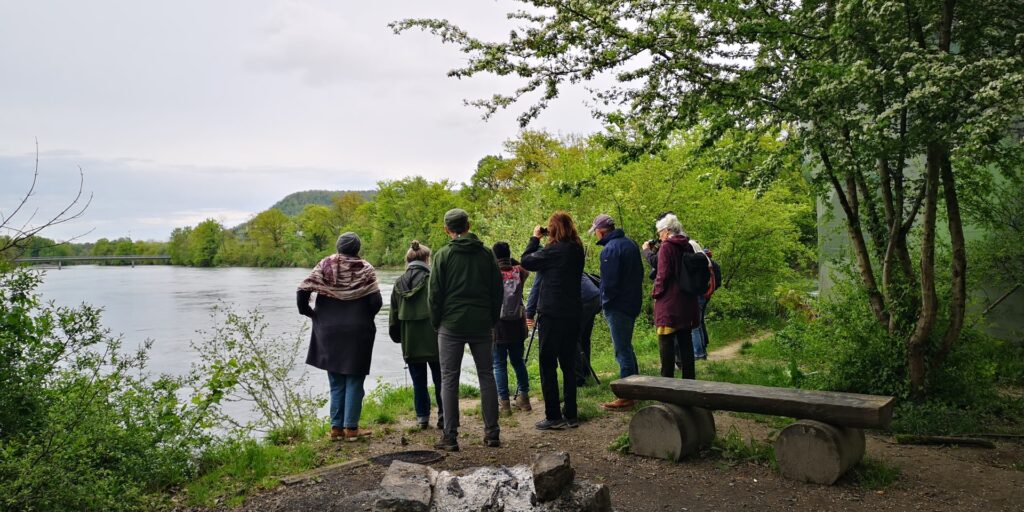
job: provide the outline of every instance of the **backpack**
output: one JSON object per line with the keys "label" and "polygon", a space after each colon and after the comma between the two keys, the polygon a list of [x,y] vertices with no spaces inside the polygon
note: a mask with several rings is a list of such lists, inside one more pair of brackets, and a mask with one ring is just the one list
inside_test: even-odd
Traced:
{"label": "backpack", "polygon": [[525,310],[522,299],[522,288],[523,282],[522,269],[517,265],[505,270],[501,270],[503,287],[503,296],[500,317],[501,320],[521,320],[525,315]]}
{"label": "backpack", "polygon": [[682,255],[683,265],[680,284],[684,293],[693,296],[703,296],[706,300],[710,298],[719,286],[721,278],[721,270],[705,251],[698,253],[686,253]]}

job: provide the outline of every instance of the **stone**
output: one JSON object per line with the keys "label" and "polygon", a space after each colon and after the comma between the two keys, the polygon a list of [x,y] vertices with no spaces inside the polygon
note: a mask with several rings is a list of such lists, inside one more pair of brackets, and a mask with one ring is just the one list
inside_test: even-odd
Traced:
{"label": "stone", "polygon": [[511,468],[497,468],[489,467],[479,468],[465,475],[460,476],[447,471],[440,472],[437,477],[432,511],[443,512],[516,511],[528,511],[535,510],[535,496],[530,485],[525,484],[531,479],[530,469],[524,465]]}
{"label": "stone", "polygon": [[394,461],[389,468],[381,482],[379,496],[374,503],[373,511],[378,512],[429,512],[433,494],[433,488],[438,472],[427,466],[399,461]]}
{"label": "stone", "polygon": [[776,439],[774,449],[780,472],[784,477],[799,481],[830,485],[836,481],[847,471],[859,462],[863,456],[865,448],[865,440],[863,430],[856,428],[844,428],[813,420],[800,420],[784,428]]}
{"label": "stone", "polygon": [[538,454],[532,466],[532,471],[534,490],[538,499],[542,502],[551,501],[559,497],[573,482],[575,472],[570,463],[569,453],[565,452]]}
{"label": "stone", "polygon": [[606,512],[612,512],[610,489],[605,485],[586,482],[575,482],[567,493],[562,494],[558,500],[547,504],[549,509],[553,511]]}
{"label": "stone", "polygon": [[634,415],[629,426],[630,451],[637,455],[660,458],[677,461],[704,448],[709,447],[715,436],[714,421],[711,412],[705,409],[693,407],[681,407],[673,404],[659,403],[643,408]]}

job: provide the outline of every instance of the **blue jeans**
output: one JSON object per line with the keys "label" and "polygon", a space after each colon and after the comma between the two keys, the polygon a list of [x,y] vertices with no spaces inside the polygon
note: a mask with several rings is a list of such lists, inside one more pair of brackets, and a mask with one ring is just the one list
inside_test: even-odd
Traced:
{"label": "blue jeans", "polygon": [[699,325],[691,331],[692,350],[695,358],[701,359],[707,357],[706,349],[707,345],[706,332],[704,324],[704,316],[707,300],[702,296],[698,296],[699,315],[700,321]]}
{"label": "blue jeans", "polygon": [[330,417],[332,427],[353,429],[358,427],[364,394],[363,386],[366,375],[349,375],[327,372],[330,386]]}
{"label": "blue jeans", "polygon": [[620,379],[628,376],[638,374],[638,365],[632,342],[634,328],[636,317],[612,310],[605,310],[604,315],[609,328],[616,360],[620,368]]}
{"label": "blue jeans", "polygon": [[519,392],[523,394],[528,394],[529,378],[524,359],[524,342],[504,344],[494,344],[492,351],[494,376],[499,400],[509,400],[509,390],[506,360],[510,362],[515,373]]}
{"label": "blue jeans", "polygon": [[441,395],[441,375],[440,364],[437,360],[429,362],[408,362],[409,372],[413,383],[414,407],[418,422],[429,421],[431,405],[427,381],[427,369],[429,368],[435,390],[435,399],[439,410],[438,417],[443,418]]}

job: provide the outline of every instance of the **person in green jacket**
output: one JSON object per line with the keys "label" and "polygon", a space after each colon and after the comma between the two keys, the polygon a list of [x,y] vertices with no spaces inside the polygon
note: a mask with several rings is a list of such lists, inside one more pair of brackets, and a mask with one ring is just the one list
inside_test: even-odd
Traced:
{"label": "person in green jacket", "polygon": [[466,344],[470,347],[479,379],[481,408],[484,424],[484,445],[490,447],[499,447],[498,402],[491,355],[491,331],[499,319],[503,294],[501,274],[494,254],[471,232],[468,214],[462,209],[451,209],[444,215],[445,232],[452,240],[435,254],[430,274],[428,295],[431,323],[438,333],[438,343],[442,382],[442,401],[445,422],[443,434],[435,447],[449,451],[458,451],[457,437],[459,424],[458,398],[462,359]]}
{"label": "person in green jacket", "polygon": [[441,373],[436,332],[430,321],[427,292],[430,267],[431,249],[413,240],[406,254],[407,270],[396,282],[391,292],[389,319],[389,335],[394,342],[401,343],[403,355],[413,382],[413,401],[419,427],[425,430],[429,425],[431,405],[427,382],[428,366],[433,381],[438,412],[437,429],[444,426],[441,391]]}

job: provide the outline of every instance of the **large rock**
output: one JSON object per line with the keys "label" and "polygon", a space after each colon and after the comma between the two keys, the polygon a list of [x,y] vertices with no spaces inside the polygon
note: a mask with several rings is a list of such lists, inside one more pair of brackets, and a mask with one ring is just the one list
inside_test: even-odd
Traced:
{"label": "large rock", "polygon": [[529,486],[531,476],[529,468],[524,465],[510,468],[503,467],[497,468],[489,467],[479,468],[465,475],[460,476],[444,470],[438,474],[435,486],[433,510],[439,512],[522,511],[531,511],[538,510],[535,496]]}
{"label": "large rock", "polygon": [[437,472],[428,466],[398,461],[394,461],[381,481],[379,497],[374,504],[374,512],[428,512],[431,504],[433,492],[432,488],[437,478]]}
{"label": "large rock", "polygon": [[784,428],[776,439],[774,449],[780,472],[784,477],[800,481],[831,485],[862,458],[865,448],[865,439],[862,429],[840,427],[813,420],[800,420]]}
{"label": "large rock", "polygon": [[565,492],[554,501],[544,504],[547,510],[563,512],[567,511],[590,512],[612,512],[610,490],[606,485],[587,482],[574,482],[570,488],[569,492]]}
{"label": "large rock", "polygon": [[715,426],[712,414],[706,409],[695,407],[686,407],[665,403],[657,403],[639,410],[633,417],[629,425],[630,451],[637,455],[661,458],[676,461],[710,446],[715,436]]}
{"label": "large rock", "polygon": [[533,481],[536,495],[541,502],[551,501],[559,497],[573,482],[575,472],[570,463],[569,454],[565,451],[556,453],[542,454],[537,456],[532,466]]}

